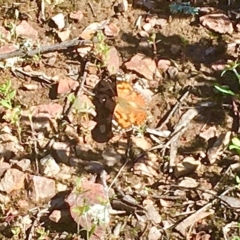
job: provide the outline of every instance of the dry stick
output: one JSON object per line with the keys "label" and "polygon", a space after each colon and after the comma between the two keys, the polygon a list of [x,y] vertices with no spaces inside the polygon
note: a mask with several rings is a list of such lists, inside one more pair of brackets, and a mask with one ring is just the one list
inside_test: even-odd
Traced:
{"label": "dry stick", "polygon": [[88,4],[91,10],[94,17],[96,17],[96,15],[92,4],[90,0],[88,2]]}
{"label": "dry stick", "polygon": [[[80,97],[81,93],[83,92],[84,86],[86,80],[87,74],[88,62],[86,63],[85,64],[83,72],[83,76],[81,78],[80,74],[78,78],[79,85],[80,85],[75,94],[76,99],[77,98]],[[65,107],[63,111],[63,115],[68,116],[71,111],[73,107],[74,103],[70,103],[70,105],[67,100],[66,106],[67,105],[69,105]]]}
{"label": "dry stick", "polygon": [[[211,207],[217,200],[218,199],[215,199],[210,202],[206,204],[206,205],[199,209],[194,213],[180,222],[180,223],[175,224],[170,228],[174,228],[181,232],[184,236],[184,233],[180,231],[182,230],[180,229],[185,229],[191,225],[188,224],[193,224],[196,222],[193,220],[197,219],[198,214],[199,214]],[[237,187],[233,187],[229,189],[228,189],[218,196],[220,199],[220,197],[225,195],[229,192],[233,190],[233,189]]]}
{"label": "dry stick", "polygon": [[189,95],[190,91],[191,86],[190,88],[189,86],[189,88],[179,100],[175,105],[166,119],[160,126],[160,127],[157,128],[157,130],[161,130],[163,127],[164,126],[166,125],[172,116],[182,103],[185,98]]}
{"label": "dry stick", "polygon": [[19,49],[12,52],[1,54],[0,55],[0,60],[2,60],[15,57],[32,57],[37,54],[41,54],[50,52],[67,50],[68,48],[77,47],[84,45],[91,44],[92,42],[88,40],[81,40],[78,38],[76,38],[71,40],[62,42],[61,43],[44,46],[40,46],[39,48],[34,49],[27,52],[23,50]]}

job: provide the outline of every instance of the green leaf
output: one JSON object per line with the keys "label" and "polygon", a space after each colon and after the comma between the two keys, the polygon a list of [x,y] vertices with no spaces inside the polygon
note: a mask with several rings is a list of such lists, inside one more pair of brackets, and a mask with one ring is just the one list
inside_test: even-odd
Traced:
{"label": "green leaf", "polygon": [[236,146],[240,147],[240,139],[236,137],[235,136],[232,140],[232,144]]}
{"label": "green leaf", "polygon": [[228,88],[229,87],[215,85],[213,86],[220,92],[228,95],[235,96],[235,93]]}
{"label": "green leaf", "polygon": [[6,108],[11,109],[12,109],[12,108],[11,104],[7,101],[5,100],[1,100],[0,102],[0,106],[1,105]]}
{"label": "green leaf", "polygon": [[8,97],[10,100],[14,99],[14,98],[16,95],[16,90],[15,89],[11,91],[10,91],[8,95]]}

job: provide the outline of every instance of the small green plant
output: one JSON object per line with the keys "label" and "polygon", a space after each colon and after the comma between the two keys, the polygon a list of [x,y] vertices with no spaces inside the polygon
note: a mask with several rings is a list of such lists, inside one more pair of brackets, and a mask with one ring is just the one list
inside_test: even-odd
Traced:
{"label": "small green plant", "polygon": [[194,15],[198,14],[199,10],[199,9],[200,8],[191,6],[190,2],[185,2],[181,3],[179,2],[175,2],[177,3],[172,3],[169,5],[170,11],[170,12],[175,14],[180,13],[182,13],[188,15]]}
{"label": "small green plant", "polygon": [[229,144],[229,149],[232,150],[236,150],[239,155],[240,155],[240,139],[238,137],[234,137],[231,141],[230,146]]}
{"label": "small green plant", "polygon": [[98,31],[96,37],[97,38],[97,42],[94,48],[94,51],[96,55],[99,59],[103,61],[103,64],[105,64],[105,60],[106,61],[108,57],[108,53],[110,49],[110,48],[105,42],[106,39],[102,31]]}
{"label": "small green plant", "polygon": [[13,101],[16,95],[16,90],[11,88],[12,83],[11,82],[9,79],[7,82],[1,85],[0,86],[0,94],[2,95],[2,99],[0,101],[0,105],[1,105],[5,108],[9,109],[13,109]]}
{"label": "small green plant", "polygon": [[50,232],[51,231],[47,230],[44,228],[40,226],[36,228],[36,232],[38,236],[37,235],[37,240],[43,240],[48,239],[48,236]]}
{"label": "small green plant", "polygon": [[16,95],[16,90],[12,88],[12,82],[9,80],[4,83],[5,84],[0,85],[0,104],[5,110],[6,108],[6,114],[4,115],[4,119],[17,126],[17,130],[20,137],[21,133],[21,130],[19,118],[20,118],[21,110],[21,106],[17,104],[16,103],[15,99]]}
{"label": "small green plant", "polygon": [[[239,86],[240,84],[240,74],[239,74],[237,69],[240,65],[240,62],[236,61],[229,63],[224,70],[221,75],[222,76],[228,71],[232,71],[236,77],[238,81]],[[231,90],[230,90],[229,86],[224,86],[216,84],[213,86],[220,92],[224,94],[232,96],[236,96],[236,97],[240,98],[240,94],[237,94],[235,93]]]}

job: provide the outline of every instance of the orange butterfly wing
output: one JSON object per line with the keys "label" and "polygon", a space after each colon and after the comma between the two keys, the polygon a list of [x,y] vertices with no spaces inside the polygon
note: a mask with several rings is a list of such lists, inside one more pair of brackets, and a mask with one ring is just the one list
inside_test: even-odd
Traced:
{"label": "orange butterfly wing", "polygon": [[146,102],[144,98],[141,94],[142,93],[137,92],[129,82],[123,81],[119,81],[117,84],[117,94],[118,96],[114,98],[116,102],[116,105],[114,110],[112,122],[113,122],[113,130],[118,131],[120,130],[127,131],[131,130],[134,126],[138,127],[145,123],[146,119],[147,119]]}

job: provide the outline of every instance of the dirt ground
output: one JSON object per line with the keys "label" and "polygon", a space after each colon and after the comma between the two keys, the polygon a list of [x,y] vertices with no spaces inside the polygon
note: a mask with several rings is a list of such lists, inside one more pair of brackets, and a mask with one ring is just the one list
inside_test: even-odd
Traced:
{"label": "dirt ground", "polygon": [[[25,53],[43,46],[61,43],[60,33],[70,30],[66,41],[81,37],[84,30],[91,24],[109,20],[99,31],[103,31],[103,35],[96,34],[89,51],[83,56],[83,50],[72,47],[63,50],[40,53],[30,57],[26,55],[11,62],[7,56],[1,63],[0,94],[1,129],[0,144],[1,157],[0,166],[0,239],[140,239],[144,240],[171,239],[240,239],[239,214],[239,154],[235,151],[230,151],[228,147],[232,138],[239,134],[239,84],[233,71],[223,72],[228,62],[239,62],[240,30],[236,30],[239,22],[240,1],[194,0],[190,1],[191,6],[212,8],[213,13],[224,13],[235,28],[231,33],[215,32],[202,24],[200,17],[210,13],[205,11],[197,15],[170,12],[169,5],[178,1],[109,1],[105,0],[75,1],[69,0],[57,1],[22,1],[18,3],[8,0],[0,3],[0,24],[5,30],[0,29],[1,37],[7,30],[11,38],[0,37],[0,55],[9,53],[2,48],[17,45]],[[119,94],[116,74],[111,74],[111,65],[119,67],[122,76],[132,78],[131,86],[139,84],[142,92],[146,93],[146,111],[136,103],[128,105],[140,93],[133,88],[124,105],[132,111],[125,112],[127,122],[135,111],[139,117],[147,115],[146,122],[135,131],[116,133],[112,130],[114,115],[119,102],[113,100]],[[24,20],[38,33],[33,45],[27,45],[29,37],[17,35],[17,27]],[[103,204],[111,220],[93,222],[93,213],[88,209]],[[224,95],[215,88],[215,84],[229,86],[236,96]],[[60,30],[51,19],[59,13],[64,15],[64,27]],[[11,82],[10,89],[15,90],[15,95],[4,92],[6,82]],[[155,18],[160,21],[148,30],[143,29]],[[83,17],[79,20],[69,16],[80,10]],[[103,57],[113,49],[114,54],[110,62]],[[132,59],[139,54],[144,57],[135,64]],[[155,73],[150,77],[152,63],[159,75]],[[110,37],[106,33],[106,28],[111,22]],[[50,156],[51,162],[42,161],[46,156]],[[99,40],[99,36],[104,36],[104,41]],[[24,166],[27,158],[29,166]],[[159,63],[164,59],[164,66]]]}

